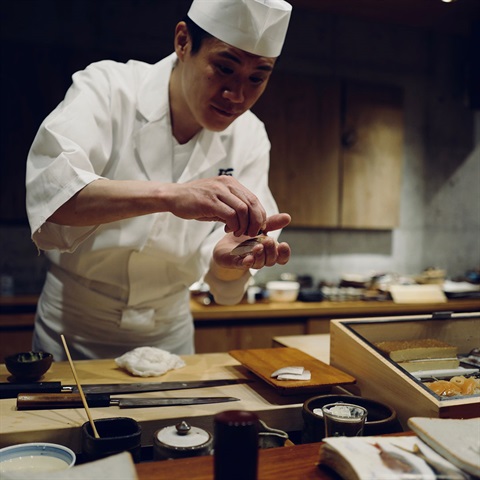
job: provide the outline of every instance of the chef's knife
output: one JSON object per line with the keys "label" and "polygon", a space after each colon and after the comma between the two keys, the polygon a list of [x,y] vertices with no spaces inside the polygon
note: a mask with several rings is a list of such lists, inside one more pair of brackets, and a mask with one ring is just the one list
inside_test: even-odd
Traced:
{"label": "chef's knife", "polygon": [[[252,380],[244,379],[221,379],[217,380],[212,380],[159,382],[152,382],[116,384],[82,384],[82,388],[85,394],[92,394],[96,393],[109,394],[121,394],[134,393],[202,388],[232,385],[250,382]],[[36,382],[34,383],[0,383],[0,399],[9,398],[16,398],[18,394],[23,393],[78,393],[78,389],[76,385],[66,385],[62,386],[61,382]]]}
{"label": "chef's knife", "polygon": [[[234,397],[191,397],[169,398],[164,397],[160,398],[112,398],[107,394],[87,394],[86,398],[89,408],[116,406],[120,408],[134,408],[205,404],[239,401],[239,399]],[[50,394],[32,393],[22,393],[17,396],[17,410],[31,410],[48,409],[71,408],[82,408],[83,404],[80,394],[72,393],[56,393]]]}

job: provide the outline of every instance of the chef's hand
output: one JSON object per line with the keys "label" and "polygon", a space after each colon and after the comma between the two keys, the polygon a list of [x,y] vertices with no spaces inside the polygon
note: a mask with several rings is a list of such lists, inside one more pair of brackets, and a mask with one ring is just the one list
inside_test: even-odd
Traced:
{"label": "chef's hand", "polygon": [[186,219],[193,219],[201,221],[219,221],[225,223],[225,232],[232,233],[235,238],[244,235],[252,237],[258,234],[259,230],[265,230],[267,218],[266,213],[258,198],[232,176],[223,175],[215,177],[196,180],[181,184],[171,184],[170,189],[168,210],[178,217]]}
{"label": "chef's hand", "polygon": [[211,178],[200,179],[181,184],[149,181],[97,179],[80,190],[61,206],[49,217],[48,221],[62,225],[79,226],[98,225],[152,213],[163,212],[170,212],[183,219],[193,219],[201,221],[219,221],[224,223],[226,233],[231,232],[235,238],[244,235],[253,237],[261,230],[265,230],[266,222],[266,213],[258,198],[249,190],[231,176],[219,176]]}
{"label": "chef's hand", "polygon": [[[232,255],[231,251],[240,243],[250,237],[236,237],[230,233],[222,238],[217,244],[214,249],[213,256],[213,261],[216,266],[224,270],[224,279],[217,267],[216,276],[223,279],[228,280],[228,274],[225,274],[225,270],[237,270],[241,275],[250,268],[259,269],[277,264],[283,265],[288,262],[291,254],[290,246],[286,242],[279,243],[273,238],[268,236],[262,237],[262,242],[254,246],[252,252],[244,256]],[[266,233],[283,228],[289,224],[291,220],[291,216],[285,213],[280,213],[267,218],[263,232]]]}

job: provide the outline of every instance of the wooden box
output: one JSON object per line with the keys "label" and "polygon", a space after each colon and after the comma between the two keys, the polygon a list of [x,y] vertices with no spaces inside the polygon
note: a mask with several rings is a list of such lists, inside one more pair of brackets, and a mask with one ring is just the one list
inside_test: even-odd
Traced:
{"label": "wooden box", "polygon": [[373,344],[384,341],[434,338],[458,346],[458,353],[467,353],[474,348],[480,347],[480,312],[452,314],[448,313],[415,316],[332,320],[330,328],[331,337],[330,352],[330,364],[355,377],[362,396],[385,402],[395,409],[402,425],[406,430],[408,417],[417,416],[451,418],[471,418],[480,416],[480,395],[452,397],[440,397],[434,393],[419,380],[385,356]]}

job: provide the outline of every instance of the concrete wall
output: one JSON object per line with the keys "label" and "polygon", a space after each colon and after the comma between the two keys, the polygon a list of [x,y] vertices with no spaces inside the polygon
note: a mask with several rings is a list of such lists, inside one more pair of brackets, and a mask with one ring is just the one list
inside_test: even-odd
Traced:
{"label": "concrete wall", "polygon": [[[311,275],[317,281],[324,280],[336,282],[343,273],[397,272],[402,274],[417,273],[430,265],[445,268],[450,277],[461,275],[467,270],[480,267],[480,113],[466,106],[467,39],[461,37],[394,25],[387,25],[334,15],[314,15],[310,12],[295,11],[289,34],[278,68],[286,71],[365,80],[402,86],[405,93],[405,143],[400,225],[394,231],[359,231],[286,229],[280,238],[292,244],[293,256],[288,266],[265,269],[259,273],[258,281],[274,278],[285,272]],[[175,19],[184,12],[188,1],[141,2],[135,1],[109,2],[72,1],[13,2],[2,30],[2,40],[21,51],[42,47],[42,52],[59,51],[67,63],[60,68],[55,62],[55,73],[48,79],[48,69],[37,67],[44,77],[43,85],[67,86],[72,71],[100,58],[156,60],[171,50],[171,34]],[[40,291],[46,268],[45,260],[30,241],[29,229],[24,219],[0,223],[0,269],[10,269],[14,276],[16,293],[35,293]],[[50,93],[51,104],[42,105],[45,116],[64,93],[58,89]],[[34,88],[35,76],[18,78],[25,91]],[[23,134],[24,149],[32,142],[32,131]],[[18,160],[20,169],[25,167],[23,153]],[[43,111],[37,107],[35,123]],[[2,157],[2,176],[7,169]],[[59,72],[66,76],[59,81]]]}

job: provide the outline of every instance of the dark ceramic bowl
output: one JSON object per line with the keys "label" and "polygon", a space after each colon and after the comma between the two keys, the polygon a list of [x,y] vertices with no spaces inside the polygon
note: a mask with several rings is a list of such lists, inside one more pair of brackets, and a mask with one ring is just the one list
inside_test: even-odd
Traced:
{"label": "dark ceramic bowl", "polygon": [[52,354],[45,352],[35,352],[32,351],[28,352],[22,352],[5,357],[5,362],[7,370],[18,380],[27,380],[31,381],[40,379],[50,368],[53,360]]}
{"label": "dark ceramic bowl", "polygon": [[320,442],[325,436],[325,430],[323,418],[312,412],[316,409],[331,403],[342,402],[357,405],[365,408],[368,412],[363,434],[365,436],[378,435],[401,432],[402,428],[397,418],[396,411],[388,405],[374,400],[358,396],[348,395],[339,395],[331,394],[311,398],[303,404],[302,413],[304,424],[302,435],[302,443]]}

